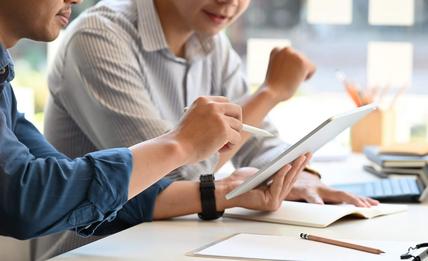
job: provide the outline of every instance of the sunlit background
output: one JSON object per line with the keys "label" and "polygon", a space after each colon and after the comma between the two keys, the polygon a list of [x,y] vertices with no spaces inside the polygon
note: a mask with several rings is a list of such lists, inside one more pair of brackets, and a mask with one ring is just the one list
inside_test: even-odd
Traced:
{"label": "sunlit background", "polygon": [[[235,49],[243,59],[244,69],[253,90],[263,83],[270,49],[276,46],[291,46],[304,53],[317,65],[317,73],[311,80],[303,85],[295,97],[277,107],[270,115],[280,130],[281,136],[289,142],[296,140],[329,116],[348,110],[356,106],[336,77],[336,70],[343,72],[349,80],[364,91],[377,91],[377,98],[383,109],[394,115],[395,121],[388,128],[394,142],[428,141],[428,89],[426,85],[428,78],[428,0],[257,0],[253,0],[248,11],[232,26],[226,31]],[[54,50],[54,43],[49,45],[28,41],[22,41],[11,51],[16,63],[17,76],[14,82],[21,110],[42,130],[44,104],[48,95],[46,76],[48,61],[48,50]],[[350,150],[349,132],[346,132],[326,147],[317,157],[339,157]],[[85,0],[83,4],[75,8],[74,17],[98,1]]]}

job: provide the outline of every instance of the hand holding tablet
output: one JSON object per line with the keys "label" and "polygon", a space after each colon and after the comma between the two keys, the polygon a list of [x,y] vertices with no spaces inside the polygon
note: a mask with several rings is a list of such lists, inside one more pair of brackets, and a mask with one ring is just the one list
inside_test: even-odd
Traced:
{"label": "hand holding tablet", "polygon": [[357,122],[371,112],[378,108],[375,104],[364,105],[349,112],[331,117],[325,121],[316,128],[293,145],[273,160],[265,167],[261,169],[253,176],[246,180],[246,181],[226,195],[226,199],[231,199],[235,197],[251,190],[265,181],[269,178],[285,165],[288,164],[302,155],[309,152],[313,153],[325,144],[331,140],[343,131]]}

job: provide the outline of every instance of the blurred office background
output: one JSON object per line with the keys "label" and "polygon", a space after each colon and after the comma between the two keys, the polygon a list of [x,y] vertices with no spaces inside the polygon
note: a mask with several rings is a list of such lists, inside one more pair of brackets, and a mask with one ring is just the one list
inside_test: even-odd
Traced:
{"label": "blurred office background", "polygon": [[[249,10],[227,32],[235,49],[242,57],[244,66],[253,90],[262,83],[270,49],[276,45],[290,45],[306,54],[319,68],[312,80],[304,84],[295,97],[277,107],[270,115],[277,125],[283,138],[290,142],[296,140],[329,116],[355,107],[354,103],[346,93],[344,87],[336,78],[335,74],[338,69],[344,72],[350,80],[362,87],[369,86],[383,88],[388,91],[382,100],[383,107],[387,109],[402,86],[408,86],[404,93],[400,94],[392,106],[396,112],[396,121],[393,127],[395,142],[427,141],[428,131],[428,55],[428,0],[252,0]],[[14,85],[18,97],[20,109],[42,130],[44,104],[48,93],[46,77],[48,62],[48,49],[51,58],[55,49],[55,43],[47,44],[24,40],[11,50],[16,63],[17,74]],[[344,157],[350,151],[348,131],[327,146],[318,154],[318,158],[330,159]],[[6,260],[22,260],[29,258],[28,243],[9,239],[0,238],[1,244],[8,256],[1,256]],[[74,17],[98,0],[86,0],[80,5],[75,7]]]}
{"label": "blurred office background", "polygon": [[[244,67],[253,90],[263,82],[270,49],[274,46],[290,45],[307,55],[317,66],[317,73],[309,82],[305,83],[293,99],[278,106],[270,116],[277,124],[282,136],[291,143],[329,116],[356,107],[341,84],[336,78],[336,69],[345,73],[349,80],[362,88],[369,86],[385,90],[382,100],[383,108],[394,108],[396,113],[394,136],[395,142],[420,141],[428,141],[428,89],[425,85],[428,81],[428,0],[253,0],[248,11],[234,25],[227,29],[232,44],[243,60]],[[20,107],[40,129],[43,121],[43,110],[47,94],[46,74],[48,63],[48,52],[51,57],[56,44],[38,43],[26,40],[19,43],[12,51],[18,72],[14,84],[20,101]],[[349,131],[331,143],[345,150],[349,147]],[[98,0],[86,0],[80,5],[75,7],[74,16],[96,3]],[[395,98],[405,85],[405,90]]]}

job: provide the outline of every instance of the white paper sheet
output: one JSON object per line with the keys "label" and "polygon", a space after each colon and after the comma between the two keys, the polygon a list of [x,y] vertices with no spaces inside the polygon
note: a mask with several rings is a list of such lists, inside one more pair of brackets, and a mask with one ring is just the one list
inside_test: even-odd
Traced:
{"label": "white paper sheet", "polygon": [[308,0],[307,5],[307,19],[308,23],[315,24],[348,24],[352,23],[352,0]]}
{"label": "white paper sheet", "polygon": [[216,257],[224,257],[240,259],[249,258],[276,260],[344,260],[350,261],[354,260],[359,261],[363,260],[367,261],[372,260],[400,260],[400,254],[405,253],[408,247],[414,244],[414,242],[375,241],[359,241],[347,239],[337,239],[343,241],[380,249],[387,253],[378,255],[355,250],[312,241],[300,239],[298,234],[294,237],[269,235],[245,234],[238,234],[233,236],[194,253],[193,254],[197,256]]}
{"label": "white paper sheet", "polygon": [[370,0],[369,5],[369,24],[376,25],[383,25],[406,26],[411,26],[414,24],[415,16],[415,7],[414,0]]}

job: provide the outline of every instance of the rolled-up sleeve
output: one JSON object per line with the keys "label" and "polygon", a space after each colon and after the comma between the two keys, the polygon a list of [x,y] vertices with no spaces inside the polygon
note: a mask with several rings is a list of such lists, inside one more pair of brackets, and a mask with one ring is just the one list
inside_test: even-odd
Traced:
{"label": "rolled-up sleeve", "polygon": [[85,234],[93,233],[98,224],[107,220],[113,220],[128,198],[128,190],[130,175],[132,168],[132,156],[130,151],[125,148],[107,150],[90,153],[82,157],[72,160],[62,155],[53,148],[34,127],[20,115],[13,130],[7,127],[7,118],[4,114],[0,114],[0,216],[2,221],[0,227],[0,234],[21,239],[25,239],[71,229],[85,228]]}
{"label": "rolled-up sleeve", "polygon": [[112,234],[144,222],[151,222],[153,218],[153,214],[155,206],[155,202],[158,195],[172,183],[171,179],[165,178],[162,179],[127,202],[120,211],[118,211],[117,216],[113,221],[109,222],[104,222],[95,232],[96,235],[107,235]]}

